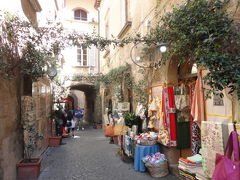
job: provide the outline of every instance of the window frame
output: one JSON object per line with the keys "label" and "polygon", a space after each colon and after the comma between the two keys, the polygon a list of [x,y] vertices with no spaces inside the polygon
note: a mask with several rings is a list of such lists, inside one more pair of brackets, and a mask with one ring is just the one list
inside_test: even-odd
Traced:
{"label": "window frame", "polygon": [[[77,56],[76,58],[77,66],[88,67],[89,62],[88,61],[88,49],[87,47],[77,46]],[[84,58],[85,56],[85,60]]]}
{"label": "window frame", "polygon": [[126,33],[130,28],[132,24],[132,21],[129,21],[128,13],[129,13],[128,7],[129,5],[129,1],[127,0],[120,0],[120,13],[119,11],[120,15],[120,31],[117,37],[121,39]]}
{"label": "window frame", "polygon": [[[84,21],[88,21],[88,12],[86,10],[80,9],[75,9],[74,11],[73,9],[74,15],[74,20]],[[86,15],[86,16],[85,18],[82,14],[83,11]],[[79,12],[79,16],[76,16],[76,13]]]}

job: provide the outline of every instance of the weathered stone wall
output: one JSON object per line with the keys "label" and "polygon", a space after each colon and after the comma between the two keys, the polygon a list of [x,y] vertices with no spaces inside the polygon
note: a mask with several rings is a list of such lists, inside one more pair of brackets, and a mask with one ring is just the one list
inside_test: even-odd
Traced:
{"label": "weathered stone wall", "polygon": [[51,117],[50,119],[51,111],[51,107],[52,103],[51,100],[50,85],[47,79],[41,79],[37,82],[33,82],[33,95],[31,96],[22,96],[22,120],[23,126],[32,125],[36,128],[40,135],[43,135],[43,140],[39,141],[38,142],[38,147],[34,153],[34,156],[38,156],[47,148],[48,144],[48,138],[51,134]]}
{"label": "weathered stone wall", "polygon": [[[122,37],[128,37],[135,36],[137,32],[143,35],[148,33],[151,28],[155,26],[159,19],[167,13],[172,11],[174,7],[177,7],[187,2],[186,0],[149,0],[145,2],[137,0],[128,0],[128,20],[132,22],[132,24],[128,30],[124,33]],[[126,64],[126,63],[131,64],[133,77],[137,81],[143,77],[138,71],[140,68],[132,62],[130,54],[133,44],[128,44],[121,48],[117,48],[111,47],[107,49],[108,53],[105,51],[101,52],[101,72],[105,74],[109,72],[110,70]],[[121,20],[120,5],[110,0],[102,0],[100,8],[100,22],[101,36],[106,36],[106,28],[109,27],[108,34],[117,37],[122,28],[119,23],[115,24]],[[146,74],[148,81],[149,85],[153,84],[174,82],[178,81],[177,67],[173,60],[166,63],[167,64],[157,69],[150,69]],[[230,0],[226,7],[229,14],[236,22],[239,22],[240,20],[239,16],[240,12],[239,4],[238,0]],[[139,49],[133,49],[132,53],[132,57],[136,62],[136,57],[141,56]],[[154,57],[155,62],[156,61],[160,60],[161,57],[159,54]],[[133,109],[137,105],[133,102]],[[141,65],[145,65],[142,62],[137,62]]]}
{"label": "weathered stone wall", "polygon": [[[44,139],[39,142],[37,150],[34,155],[37,156],[41,154],[46,148],[48,144],[47,139],[50,135],[51,124],[50,117],[51,107],[51,103],[50,86],[47,80],[40,80],[39,82],[33,83],[33,96],[23,96],[21,101],[21,79],[19,78],[9,80],[1,79],[0,88],[0,96],[1,100],[0,105],[0,123],[1,121],[0,130],[0,179],[8,180],[9,179],[16,179],[16,163],[23,158],[23,136],[22,125],[25,123],[35,124],[37,129],[40,134],[44,135]],[[20,111],[22,106],[22,112]],[[22,122],[21,119],[21,114],[22,116]]]}
{"label": "weathered stone wall", "polygon": [[7,180],[12,180],[16,179],[16,163],[22,158],[23,150],[23,138],[21,130],[20,115],[20,92],[21,82],[20,78],[13,79],[9,80],[0,78],[0,122],[1,123],[0,128],[0,179]]}
{"label": "weathered stone wall", "polygon": [[[167,13],[172,11],[174,7],[177,7],[187,2],[187,0],[150,0],[146,1],[132,0],[128,0],[128,20],[132,22],[131,26],[122,37],[134,37],[138,33],[144,35],[149,32],[150,29],[155,26],[159,19]],[[123,65],[130,64],[132,68],[132,75],[136,82],[141,79],[143,74],[138,73],[139,67],[132,62],[132,58],[136,62],[136,58],[141,56],[141,51],[135,47],[132,51],[132,56],[130,55],[132,47],[133,49],[133,44],[128,44],[123,47],[119,48],[115,48],[111,47],[104,52],[101,52],[101,72],[104,74],[108,73],[112,69],[113,69]],[[110,0],[103,0],[100,7],[101,15],[101,21],[100,26],[101,32],[101,36],[106,36],[106,28],[110,27],[108,30],[110,35],[117,37],[119,32],[123,29],[118,25],[121,23],[115,24],[121,20],[120,6]],[[171,60],[167,61],[165,65],[157,68],[146,69],[146,75],[149,86],[158,84],[167,83],[177,83],[179,77],[178,71],[178,67],[176,61],[177,57],[173,57]],[[239,4],[238,0],[230,0],[226,7],[227,11],[231,17],[235,20],[238,24],[240,20],[240,11]],[[109,96],[105,94],[105,91],[101,91],[103,110],[102,108],[103,115],[105,109],[107,106],[106,102],[109,100]],[[239,101],[235,100],[234,115],[235,119],[238,119],[239,115]],[[175,160],[180,155],[179,150],[174,151],[170,152],[170,156],[176,157]],[[191,153],[190,149],[186,149],[181,152],[184,157],[189,156]],[[161,55],[154,53],[155,57],[153,59],[157,61],[161,60]],[[133,107],[133,111],[137,104],[132,101]],[[144,63],[139,62],[136,63],[144,66]],[[150,53],[149,56],[146,56],[145,60],[149,59]]]}
{"label": "weathered stone wall", "polygon": [[97,94],[95,98],[94,105],[94,115],[93,113],[94,117],[94,122],[96,123],[100,123],[98,124],[102,123],[102,109],[101,102],[101,98],[100,94]]}

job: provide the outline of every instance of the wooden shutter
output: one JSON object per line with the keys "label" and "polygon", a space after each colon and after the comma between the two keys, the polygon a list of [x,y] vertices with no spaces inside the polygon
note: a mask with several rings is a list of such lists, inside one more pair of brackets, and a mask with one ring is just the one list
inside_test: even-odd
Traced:
{"label": "wooden shutter", "polygon": [[88,65],[91,66],[95,66],[96,56],[96,54],[97,50],[95,46],[90,46],[92,47],[88,48]]}

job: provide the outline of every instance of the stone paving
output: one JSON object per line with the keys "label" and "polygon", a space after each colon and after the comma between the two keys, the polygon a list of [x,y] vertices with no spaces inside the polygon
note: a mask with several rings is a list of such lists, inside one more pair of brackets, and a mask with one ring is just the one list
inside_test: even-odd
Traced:
{"label": "stone paving", "polygon": [[38,180],[114,180],[151,180],[155,179],[168,180],[176,180],[177,178],[171,175],[161,178],[152,178],[148,173],[144,173],[138,172],[133,169],[133,163],[127,163],[122,161],[119,155],[117,155],[119,148],[116,144],[109,144],[108,138],[104,137],[103,133],[101,129],[96,129],[88,128],[83,131],[76,131],[74,138],[63,138],[63,144],[58,147],[49,147],[43,155],[42,167],[40,176],[39,176]]}

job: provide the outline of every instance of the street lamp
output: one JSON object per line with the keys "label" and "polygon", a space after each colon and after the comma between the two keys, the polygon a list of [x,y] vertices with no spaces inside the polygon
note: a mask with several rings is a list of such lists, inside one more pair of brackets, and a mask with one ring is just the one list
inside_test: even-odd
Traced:
{"label": "street lamp", "polygon": [[[137,47],[137,46],[141,43],[143,42],[138,42],[140,43],[135,44],[134,45],[130,50],[130,59],[131,59],[133,63],[142,68],[152,68],[155,66],[151,65],[147,66],[141,65],[136,62],[139,62],[141,59],[141,57],[137,56],[134,60],[133,58],[133,54],[132,56],[133,52],[133,49]],[[159,45],[155,45],[156,48],[159,48],[160,53],[164,53],[168,50],[167,45],[167,43],[160,43]]]}
{"label": "street lamp", "polygon": [[159,48],[159,49],[161,53],[165,53],[167,50],[167,44],[165,43],[160,43]]}

